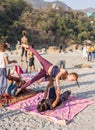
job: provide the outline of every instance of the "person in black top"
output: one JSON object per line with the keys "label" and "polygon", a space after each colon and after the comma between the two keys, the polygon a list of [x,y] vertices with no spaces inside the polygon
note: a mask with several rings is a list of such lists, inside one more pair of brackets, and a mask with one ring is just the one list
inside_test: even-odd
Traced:
{"label": "person in black top", "polygon": [[[54,86],[52,78],[51,77],[49,84],[48,84],[45,92],[44,97],[39,103],[38,101],[37,108],[38,112],[43,112],[47,110],[51,110],[55,108],[57,106],[63,101],[66,101],[70,95],[71,93],[71,91],[69,90],[65,91],[62,95],[62,99],[61,100],[60,93],[60,89],[58,90],[59,89],[56,90]],[[47,97],[48,94],[48,99]]]}

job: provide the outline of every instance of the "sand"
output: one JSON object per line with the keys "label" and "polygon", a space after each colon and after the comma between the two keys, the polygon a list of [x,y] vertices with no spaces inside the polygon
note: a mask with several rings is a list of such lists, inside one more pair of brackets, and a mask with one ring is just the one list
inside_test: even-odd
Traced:
{"label": "sand", "polygon": [[[44,117],[41,116],[41,117],[35,114],[27,114],[17,110],[13,111],[14,110],[5,110],[4,108],[0,108],[0,130],[41,130],[95,130],[95,104],[93,104],[89,106],[75,116],[72,122],[71,122],[67,125],[62,125],[49,120]],[[69,72],[74,72],[78,73],[79,77],[79,80],[80,88],[78,88],[75,82],[68,82],[66,81],[61,84],[61,87],[62,91],[67,89],[71,89],[72,93],[72,95],[83,98],[94,99],[95,101],[95,61],[91,62],[89,62],[82,57],[82,51],[76,50],[72,52],[62,53],[44,53],[41,55],[50,61],[54,64],[60,59],[65,59],[66,63],[66,68],[68,71]],[[20,55],[13,54],[11,55],[10,53],[9,57],[12,59],[17,59],[19,64],[20,56]],[[88,67],[82,68],[74,67],[74,66],[82,64],[88,65],[92,68],[86,68]],[[35,63],[37,69],[41,67],[37,60],[36,58]],[[12,68],[14,64],[10,65],[8,65],[7,68]],[[24,66],[25,68],[25,65]]]}

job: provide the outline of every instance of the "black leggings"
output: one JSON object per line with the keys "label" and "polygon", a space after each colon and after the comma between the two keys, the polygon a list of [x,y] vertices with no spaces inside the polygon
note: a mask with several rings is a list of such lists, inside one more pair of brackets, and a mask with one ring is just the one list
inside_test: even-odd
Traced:
{"label": "black leggings", "polygon": [[22,52],[21,56],[23,56],[24,55],[24,51],[25,53],[25,57],[27,57],[27,52],[24,48],[23,46],[22,48]]}

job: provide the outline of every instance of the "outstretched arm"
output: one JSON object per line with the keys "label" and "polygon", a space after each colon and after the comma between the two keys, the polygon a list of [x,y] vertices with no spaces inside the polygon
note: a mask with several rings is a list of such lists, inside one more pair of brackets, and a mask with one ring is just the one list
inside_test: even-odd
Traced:
{"label": "outstretched arm", "polygon": [[53,85],[53,81],[52,77],[50,77],[49,82],[46,88],[44,96],[44,99],[46,99],[48,92],[49,87],[52,87]]}
{"label": "outstretched arm", "polygon": [[8,56],[4,58],[6,64],[17,63],[17,61],[15,60],[11,60],[11,62],[8,58]]}
{"label": "outstretched arm", "polygon": [[60,100],[60,88],[58,87],[56,91],[56,98],[54,102],[52,104],[52,108],[55,108],[58,104]]}
{"label": "outstretched arm", "polygon": [[44,95],[44,99],[48,98],[47,97],[48,91],[49,86],[47,85]]}

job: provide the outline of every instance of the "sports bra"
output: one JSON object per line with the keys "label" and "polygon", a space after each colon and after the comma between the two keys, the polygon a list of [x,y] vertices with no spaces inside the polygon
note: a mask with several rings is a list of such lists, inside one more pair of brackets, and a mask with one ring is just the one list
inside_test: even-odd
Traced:
{"label": "sports bra", "polygon": [[50,74],[54,79],[56,76],[60,71],[61,70],[57,67],[59,66],[53,66],[52,71],[51,69],[51,74]]}

